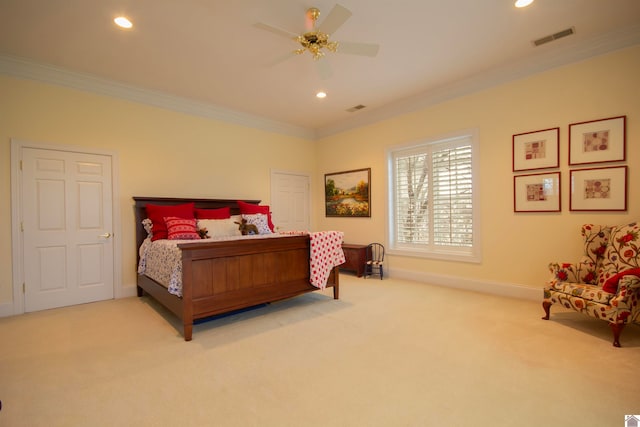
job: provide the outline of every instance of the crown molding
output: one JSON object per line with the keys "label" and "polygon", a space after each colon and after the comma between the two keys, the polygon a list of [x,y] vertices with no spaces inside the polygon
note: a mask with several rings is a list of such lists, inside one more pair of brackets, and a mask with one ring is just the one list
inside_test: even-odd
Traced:
{"label": "crown molding", "polygon": [[541,49],[540,54],[518,62],[505,65],[460,81],[432,89],[384,106],[359,113],[357,117],[351,118],[323,128],[318,130],[317,137],[320,139],[356,128],[372,124],[395,117],[413,112],[456,98],[533,75],[542,72],[640,44],[640,24],[619,29],[605,35],[584,40],[577,44],[564,44],[560,47],[552,50]]}
{"label": "crown molding", "polygon": [[604,35],[584,40],[578,43],[565,43],[552,50],[539,47],[541,53],[533,57],[511,64],[506,64],[502,66],[466,79],[432,89],[384,106],[359,113],[354,117],[314,130],[232,110],[217,106],[100,78],[92,75],[71,71],[50,65],[35,62],[17,57],[0,55],[0,73],[23,79],[28,79],[122,99],[196,116],[217,120],[242,126],[301,138],[312,141],[417,111],[462,96],[533,75],[545,71],[640,44],[640,24],[622,28]]}
{"label": "crown molding", "polygon": [[187,114],[217,120],[242,126],[311,140],[315,140],[317,136],[314,130],[288,124],[228,109],[215,105],[200,102],[138,87],[104,79],[88,74],[76,72],[46,64],[40,63],[17,57],[5,55],[0,55],[0,73],[16,78],[33,80],[83,91],[127,100]]}

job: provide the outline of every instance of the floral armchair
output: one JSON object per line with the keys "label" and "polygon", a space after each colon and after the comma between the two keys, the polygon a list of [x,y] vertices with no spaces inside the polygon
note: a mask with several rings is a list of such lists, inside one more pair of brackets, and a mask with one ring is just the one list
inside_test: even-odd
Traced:
{"label": "floral armchair", "polygon": [[585,314],[608,322],[612,330],[614,338],[613,345],[620,348],[619,336],[625,325],[632,322],[640,323],[640,224],[635,222],[630,224],[610,227],[585,224],[582,228],[582,235],[585,241],[583,258],[576,264],[564,264],[552,263],[548,265],[553,276],[544,289],[543,307],[546,315],[542,319],[549,320],[551,304],[557,303]]}

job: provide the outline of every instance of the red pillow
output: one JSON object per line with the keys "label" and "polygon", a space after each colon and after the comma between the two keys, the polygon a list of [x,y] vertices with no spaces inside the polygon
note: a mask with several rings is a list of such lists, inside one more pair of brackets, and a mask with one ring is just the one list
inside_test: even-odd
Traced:
{"label": "red pillow", "polygon": [[268,225],[272,232],[275,232],[275,228],[272,222],[270,208],[268,205],[257,205],[248,203],[238,200],[237,203],[240,209],[241,214],[257,214],[259,213],[267,215]]}
{"label": "red pillow", "polygon": [[153,241],[160,239],[167,239],[168,235],[164,217],[173,217],[195,219],[194,215],[195,203],[191,202],[185,204],[168,206],[148,204],[146,206],[147,217],[151,220],[153,225],[152,232],[153,233],[152,240]]}
{"label": "red pillow", "polygon": [[196,219],[192,218],[191,219],[174,217],[166,217],[164,218],[167,228],[168,240],[188,240],[201,239],[196,228]]}
{"label": "red pillow", "polygon": [[195,208],[195,214],[197,219],[227,219],[231,217],[230,207],[223,207],[225,208],[211,209],[201,209]]}
{"label": "red pillow", "polygon": [[619,280],[623,277],[627,275],[631,275],[640,276],[640,268],[632,268],[618,273],[611,277],[607,279],[603,286],[603,291],[610,293],[617,293]]}

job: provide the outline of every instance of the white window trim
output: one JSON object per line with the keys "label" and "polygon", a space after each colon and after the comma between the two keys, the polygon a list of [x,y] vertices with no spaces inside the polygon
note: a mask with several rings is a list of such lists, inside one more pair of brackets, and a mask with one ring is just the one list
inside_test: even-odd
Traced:
{"label": "white window trim", "polygon": [[[387,163],[387,181],[388,185],[387,204],[387,228],[388,254],[393,255],[431,259],[477,263],[482,261],[481,251],[480,222],[479,155],[479,133],[477,129],[467,129],[418,141],[388,147],[386,151]],[[404,247],[395,241],[395,210],[392,204],[395,198],[395,182],[393,162],[393,153],[397,151],[434,144],[445,143],[449,140],[457,139],[462,137],[469,137],[471,141],[472,154],[473,206],[473,243],[469,251],[461,251],[431,246],[420,249],[414,246]]]}

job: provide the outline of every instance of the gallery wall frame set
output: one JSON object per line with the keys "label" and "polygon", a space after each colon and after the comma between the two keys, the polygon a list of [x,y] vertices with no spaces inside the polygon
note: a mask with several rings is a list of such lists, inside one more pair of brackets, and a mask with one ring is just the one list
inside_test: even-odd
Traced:
{"label": "gallery wall frame set", "polygon": [[569,166],[577,165],[621,161],[626,160],[626,116],[619,116],[610,118],[574,123],[569,125]]}
{"label": "gallery wall frame set", "polygon": [[560,212],[561,208],[561,195],[560,172],[552,172],[548,173],[542,173],[519,175],[514,176],[514,212]]}
{"label": "gallery wall frame set", "polygon": [[541,169],[554,168],[559,167],[559,127],[513,135],[512,140],[512,168],[513,172]]}
{"label": "gallery wall frame set", "polygon": [[571,170],[570,184],[571,188],[570,199],[570,211],[627,211],[627,182],[628,166],[613,166],[611,167],[595,168]]}
{"label": "gallery wall frame set", "polygon": [[[569,140],[568,165],[573,166],[626,161],[626,115],[569,124]],[[597,167],[570,170],[570,211],[627,211],[627,186],[628,166]],[[512,169],[514,173],[525,171],[559,168],[559,127],[536,131],[514,134],[512,138]],[[561,212],[560,172],[535,173],[514,175],[514,212]]]}

